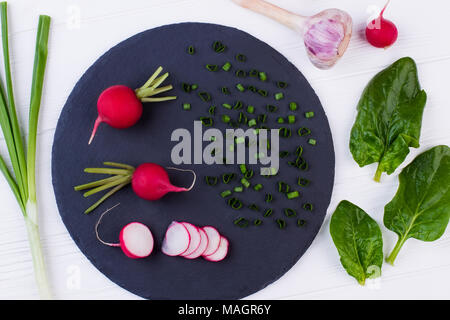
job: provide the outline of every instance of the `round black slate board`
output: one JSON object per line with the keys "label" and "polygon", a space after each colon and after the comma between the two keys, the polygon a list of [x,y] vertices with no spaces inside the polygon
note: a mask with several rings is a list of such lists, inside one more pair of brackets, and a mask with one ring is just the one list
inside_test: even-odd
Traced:
{"label": "round black slate board", "polygon": [[[54,139],[52,163],[53,185],[60,214],[70,234],[80,249],[101,272],[118,285],[142,297],[152,299],[236,299],[245,297],[263,288],[280,277],[293,266],[308,248],[321,227],[331,195],[334,177],[334,153],[331,134],[326,116],[314,91],[299,71],[273,48],[242,31],[218,25],[198,23],[182,23],[155,28],[136,35],[120,43],[97,60],[80,79],[69,97],[60,117]],[[269,115],[268,127],[279,127],[274,118],[289,115],[288,103],[298,101],[297,122],[292,126],[293,134],[290,139],[281,139],[281,150],[294,151],[298,145],[304,146],[304,156],[309,164],[309,171],[303,171],[287,166],[286,159],[282,160],[279,176],[268,178],[255,175],[251,183],[263,182],[264,190],[259,192],[248,190],[239,197],[247,204],[254,202],[264,208],[273,207],[273,217],[264,218],[261,213],[245,208],[238,211],[232,210],[218,194],[229,186],[221,184],[215,187],[206,186],[203,180],[205,175],[218,175],[224,172],[238,172],[237,165],[180,165],[197,171],[199,181],[190,193],[169,194],[158,202],[146,202],[133,194],[131,187],[125,188],[88,216],[82,212],[96,200],[95,196],[85,199],[80,192],[73,191],[74,185],[92,181],[97,175],[83,173],[83,168],[101,166],[103,161],[114,161],[137,165],[146,162],[153,162],[166,166],[173,165],[170,157],[172,147],[177,143],[170,140],[172,130],[184,127],[193,133],[193,121],[207,114],[210,104],[216,105],[215,128],[226,129],[219,119],[225,110],[220,105],[226,102],[232,104],[237,100],[256,106],[257,114],[264,112],[265,104],[274,104],[280,109],[275,115]],[[124,130],[116,130],[103,124],[89,147],[87,143],[96,115],[96,101],[100,93],[110,85],[124,84],[134,88],[139,87],[159,65],[171,73],[167,82],[175,85],[170,94],[178,95],[178,100],[164,103],[145,104],[143,117],[134,127]],[[172,220],[187,221],[199,226],[213,225],[230,240],[230,251],[226,259],[219,263],[208,262],[202,259],[188,260],[178,257],[167,257],[159,251],[166,228]],[[151,227],[155,240],[155,250],[149,258],[138,260],[128,259],[119,249],[104,246],[95,239],[94,226],[101,212],[117,203],[122,204],[104,218],[100,231],[106,241],[117,241],[121,227],[132,220],[141,222]],[[233,73],[237,68],[249,70],[254,68],[266,71],[270,79],[265,83],[253,78],[238,79]],[[196,93],[186,94],[180,88],[182,82],[195,83],[213,96],[209,104],[201,101]],[[303,194],[300,199],[288,200],[276,191],[276,181],[285,181]],[[240,93],[234,87],[237,82],[269,90],[269,96],[265,98],[250,92]],[[249,219],[260,218],[264,224],[241,229],[232,223],[238,215]],[[229,60],[233,66],[232,72],[209,72],[204,68],[207,63],[221,65]],[[191,175],[177,172],[169,172],[172,182],[179,185],[190,185]],[[295,132],[301,125],[312,129],[311,137],[317,140],[317,146],[308,145],[307,138],[297,136]],[[219,55],[210,48],[215,39],[227,44],[227,50]],[[299,215],[295,218],[286,218],[281,210],[287,207],[296,209]],[[295,185],[299,176],[310,179],[311,183],[306,189]],[[263,199],[266,192],[273,193],[274,201],[269,207],[264,205]],[[273,221],[277,218],[284,218],[288,226],[281,231]],[[290,86],[283,90],[275,88],[274,81],[286,81]],[[280,91],[285,92],[285,99],[275,102],[273,94]],[[237,62],[234,57],[238,52],[247,56],[247,62]],[[196,54],[192,56],[185,53],[188,45],[195,45]],[[301,209],[304,202],[315,204],[312,212]],[[232,93],[229,97],[220,92],[221,86],[228,86]],[[183,111],[181,105],[184,101],[192,104],[192,111]],[[306,119],[303,114],[307,111],[315,111],[315,118]],[[306,220],[306,225],[300,228],[295,225],[298,218]],[[238,111],[230,111],[230,115],[237,115]]]}

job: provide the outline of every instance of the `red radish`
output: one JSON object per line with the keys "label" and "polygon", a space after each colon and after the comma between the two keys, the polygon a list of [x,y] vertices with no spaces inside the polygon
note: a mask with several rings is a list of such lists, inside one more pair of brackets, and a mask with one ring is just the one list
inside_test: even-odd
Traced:
{"label": "red radish", "polygon": [[176,256],[181,254],[185,252],[189,247],[191,239],[190,235],[186,227],[181,223],[173,221],[169,226],[166,232],[165,237],[162,244],[162,249],[161,249],[163,253],[169,256]]}
{"label": "red radish", "polygon": [[208,237],[206,233],[202,228],[198,228],[201,238],[200,244],[196,250],[190,254],[189,255],[185,255],[183,254],[184,257],[188,259],[194,259],[199,257],[203,254],[206,249],[208,245],[209,241]]}
{"label": "red radish", "polygon": [[389,0],[384,7],[380,13],[379,17],[371,21],[367,26],[365,31],[368,42],[372,45],[378,48],[387,48],[394,44],[398,36],[398,32],[397,28],[394,23],[388,20],[383,17],[384,12],[391,0]]}
{"label": "red radish", "polygon": [[97,102],[98,117],[95,121],[92,133],[88,143],[91,144],[99,126],[102,122],[106,123],[115,128],[122,129],[133,126],[141,117],[143,110],[142,102],[157,102],[177,99],[173,96],[161,97],[151,97],[157,94],[171,90],[173,87],[170,85],[158,88],[169,75],[168,72],[158,78],[158,76],[162,70],[160,66],[142,87],[135,90],[123,85],[114,85],[104,90],[100,95]]}
{"label": "red radish", "polygon": [[123,227],[119,235],[120,243],[111,243],[103,241],[100,237],[98,231],[98,227],[103,217],[106,213],[110,211],[118,205],[115,206],[105,211],[100,217],[96,224],[95,229],[96,236],[99,241],[105,245],[113,247],[120,247],[124,253],[127,257],[135,259],[148,257],[152,253],[154,245],[154,241],[153,236],[149,228],[145,225],[141,223],[137,222],[132,222]]}
{"label": "red radish", "polygon": [[182,223],[186,228],[188,231],[190,235],[190,241],[188,249],[180,255],[185,256],[189,255],[192,253],[199,247],[201,240],[201,235],[197,227],[191,224],[186,222],[182,222]]}
{"label": "red radish", "polygon": [[175,186],[171,184],[169,177],[165,169],[160,165],[153,163],[146,163],[142,164],[135,169],[134,167],[124,164],[112,162],[105,162],[104,164],[116,168],[86,168],[84,172],[103,174],[110,174],[114,176],[74,187],[76,191],[92,189],[84,193],[85,197],[107,189],[113,188],[84,212],[89,213],[97,207],[110,196],[131,182],[134,193],[145,200],[157,200],[161,198],[169,192],[184,192],[189,191],[194,187],[196,179],[196,173],[192,170],[169,167],[165,168],[167,169],[193,173],[193,182],[188,188]]}
{"label": "red radish", "polygon": [[202,255],[205,256],[211,255],[215,253],[218,250],[220,242],[220,238],[221,236],[219,232],[214,227],[210,226],[206,226],[202,228],[205,232],[207,235],[209,242],[207,247],[203,253]]}
{"label": "red radish", "polygon": [[205,256],[204,257],[206,260],[216,262],[223,260],[227,255],[228,251],[229,243],[227,239],[225,237],[221,236],[220,238],[220,242],[219,247],[216,251],[216,252],[211,255]]}

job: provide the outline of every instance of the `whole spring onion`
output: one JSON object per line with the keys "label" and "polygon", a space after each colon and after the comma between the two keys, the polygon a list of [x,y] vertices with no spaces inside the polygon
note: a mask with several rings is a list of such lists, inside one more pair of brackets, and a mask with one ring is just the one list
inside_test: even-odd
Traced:
{"label": "whole spring onion", "polygon": [[39,19],[36,43],[30,102],[28,139],[26,154],[24,148],[14,100],[9,55],[7,9],[7,2],[0,3],[1,19],[2,41],[6,86],[6,99],[0,84],[0,124],[5,139],[12,168],[12,173],[1,156],[0,159],[0,170],[5,177],[17,201],[23,215],[27,229],[35,276],[41,299],[51,299],[52,296],[46,273],[38,226],[38,218],[35,173],[37,129],[48,49],[47,48],[51,18],[42,14]]}

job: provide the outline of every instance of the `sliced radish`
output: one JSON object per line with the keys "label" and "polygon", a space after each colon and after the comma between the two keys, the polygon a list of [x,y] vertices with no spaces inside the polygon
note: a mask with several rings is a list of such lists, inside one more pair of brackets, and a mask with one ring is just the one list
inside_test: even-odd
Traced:
{"label": "sliced radish", "polygon": [[162,249],[161,249],[163,253],[169,256],[176,256],[181,254],[185,252],[189,248],[191,240],[190,234],[184,224],[174,221],[169,225],[169,226],[166,232],[165,237],[162,244]]}
{"label": "sliced radish", "polygon": [[198,227],[197,227],[190,223],[185,222],[181,222],[186,228],[188,231],[190,235],[190,241],[189,246],[187,250],[180,255],[185,256],[187,256],[194,252],[199,246],[201,241],[201,236]]}
{"label": "sliced radish", "polygon": [[219,247],[216,251],[216,252],[211,255],[205,256],[203,257],[207,260],[210,261],[217,262],[222,260],[227,256],[229,243],[227,239],[225,237],[221,236],[220,238],[220,242]]}
{"label": "sliced radish", "polygon": [[213,254],[218,250],[220,242],[220,238],[221,236],[219,232],[214,227],[210,226],[206,226],[202,228],[205,232],[206,233],[209,240],[208,246],[207,247],[203,254],[203,256],[207,256]]}
{"label": "sliced radish", "polygon": [[154,244],[154,240],[151,232],[149,228],[145,225],[141,223],[137,222],[133,222],[128,224],[121,230],[120,235],[120,244],[121,248],[126,255],[131,258],[144,258],[150,255],[153,250]]}
{"label": "sliced radish", "polygon": [[185,258],[190,259],[194,259],[202,255],[206,249],[208,245],[209,242],[208,237],[206,233],[202,228],[198,228],[198,230],[201,236],[201,239],[200,244],[196,250],[190,254],[185,256],[183,255]]}

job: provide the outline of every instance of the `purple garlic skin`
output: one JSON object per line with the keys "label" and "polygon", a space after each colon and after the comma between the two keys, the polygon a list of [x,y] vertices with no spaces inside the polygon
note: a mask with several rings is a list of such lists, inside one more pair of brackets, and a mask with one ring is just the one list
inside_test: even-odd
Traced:
{"label": "purple garlic skin", "polygon": [[351,36],[352,28],[352,21],[348,14],[337,9],[328,9],[310,18],[303,30],[304,43],[309,57],[312,63],[317,67],[321,69],[326,69],[331,68],[344,53],[348,45]]}

